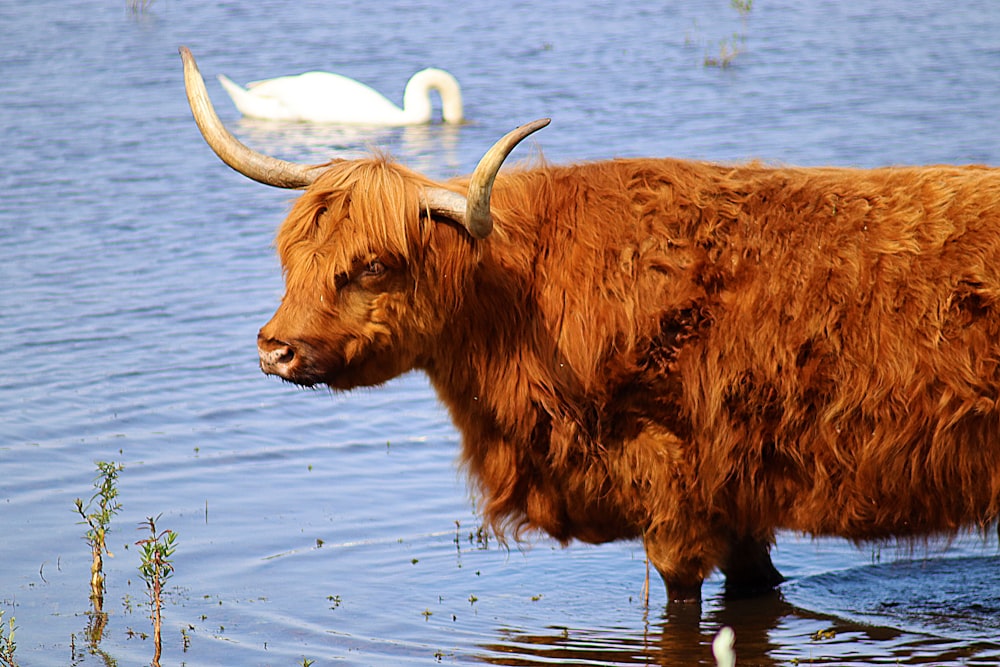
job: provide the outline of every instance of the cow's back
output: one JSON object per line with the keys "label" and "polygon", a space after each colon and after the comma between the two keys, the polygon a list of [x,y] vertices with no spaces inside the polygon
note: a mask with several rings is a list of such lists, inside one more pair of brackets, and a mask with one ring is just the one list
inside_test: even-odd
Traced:
{"label": "cow's back", "polygon": [[733,484],[733,511],[752,514],[754,507],[769,508],[774,523],[815,533],[830,533],[862,539],[952,531],[961,525],[995,520],[1000,492],[1000,311],[1000,171],[974,167],[895,168],[875,170],[806,169],[761,171],[743,169],[747,184],[741,218],[726,233],[716,261],[728,271],[712,302],[713,325],[689,352],[688,372],[701,377],[683,385],[702,387],[696,432],[703,438],[703,476],[713,484]]}

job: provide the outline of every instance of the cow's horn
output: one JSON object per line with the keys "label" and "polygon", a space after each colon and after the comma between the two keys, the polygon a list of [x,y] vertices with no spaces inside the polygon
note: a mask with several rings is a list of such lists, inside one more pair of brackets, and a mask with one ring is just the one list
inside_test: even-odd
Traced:
{"label": "cow's horn", "polygon": [[467,226],[466,221],[467,199],[460,194],[443,188],[428,188],[422,195],[421,207],[429,210],[432,214],[436,214]]}
{"label": "cow's horn", "polygon": [[517,127],[494,144],[482,158],[471,176],[466,197],[442,188],[433,188],[426,191],[422,204],[432,212],[462,223],[473,237],[484,240],[492,231],[493,222],[490,210],[490,202],[493,182],[504,160],[519,142],[532,133],[550,124],[550,119],[545,118]]}
{"label": "cow's horn", "polygon": [[327,167],[308,165],[286,161],[256,152],[239,141],[227,130],[218,117],[210,100],[202,77],[193,56],[187,47],[181,46],[179,50],[183,61],[185,86],[188,99],[195,120],[207,143],[226,164],[246,176],[259,182],[277,187],[293,189],[303,188],[311,184]]}
{"label": "cow's horn", "polygon": [[543,118],[520,126],[509,132],[492,146],[481,159],[473,173],[468,187],[465,225],[474,238],[484,239],[492,232],[493,223],[490,207],[491,192],[495,178],[503,162],[513,149],[526,137],[549,124],[550,118]]}

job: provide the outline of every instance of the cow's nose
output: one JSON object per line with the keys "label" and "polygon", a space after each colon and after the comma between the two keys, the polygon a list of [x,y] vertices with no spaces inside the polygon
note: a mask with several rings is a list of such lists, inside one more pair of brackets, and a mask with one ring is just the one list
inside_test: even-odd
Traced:
{"label": "cow's nose", "polygon": [[264,373],[282,376],[286,375],[295,357],[294,347],[282,341],[258,335],[258,349],[261,369]]}

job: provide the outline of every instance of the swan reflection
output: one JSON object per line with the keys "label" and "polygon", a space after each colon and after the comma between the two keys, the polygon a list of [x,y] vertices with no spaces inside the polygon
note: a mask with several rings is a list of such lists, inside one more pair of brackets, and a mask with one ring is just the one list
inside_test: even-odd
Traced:
{"label": "swan reflection", "polygon": [[277,121],[242,118],[231,126],[244,143],[263,153],[301,162],[322,163],[332,159],[356,159],[368,157],[377,152],[386,153],[415,170],[430,174],[453,174],[460,170],[458,151],[460,127],[453,125],[421,125],[394,127],[353,125],[325,125],[288,121]]}

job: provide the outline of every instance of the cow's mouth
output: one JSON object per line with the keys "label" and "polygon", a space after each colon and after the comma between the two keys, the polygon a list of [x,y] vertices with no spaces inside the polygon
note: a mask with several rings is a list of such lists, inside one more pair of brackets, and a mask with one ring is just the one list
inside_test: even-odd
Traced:
{"label": "cow's mouth", "polygon": [[324,382],[323,375],[315,371],[315,366],[308,361],[308,355],[304,346],[292,344],[279,339],[268,338],[263,335],[258,335],[258,348],[260,367],[265,374],[277,376],[286,381],[302,386],[311,387]]}
{"label": "cow's mouth", "polygon": [[278,339],[267,338],[261,333],[258,337],[258,350],[261,370],[265,373],[286,378],[290,378],[296,365],[298,365],[299,360],[294,347],[290,344]]}
{"label": "cow's mouth", "polygon": [[[374,384],[378,382],[367,382],[363,376],[359,377],[359,371],[354,364],[346,364],[341,354],[334,354],[329,350],[301,341],[291,343],[258,335],[258,350],[261,370],[267,375],[276,376],[290,383],[309,388],[325,385],[334,390],[349,390],[361,384]],[[355,364],[361,361],[355,359]]]}

